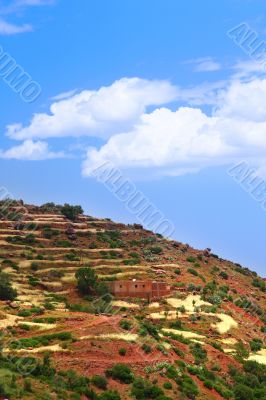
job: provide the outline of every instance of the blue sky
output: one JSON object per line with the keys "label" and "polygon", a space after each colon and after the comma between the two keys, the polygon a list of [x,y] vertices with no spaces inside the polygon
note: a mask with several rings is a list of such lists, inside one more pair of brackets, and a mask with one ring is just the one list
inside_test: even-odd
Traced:
{"label": "blue sky", "polygon": [[[256,60],[252,53],[258,43],[263,48],[266,39],[265,16],[266,6],[263,0],[186,1],[166,0],[125,1],[119,0],[78,0],[71,2],[56,0],[12,0],[0,2],[0,47],[41,86],[41,95],[30,103],[4,81],[0,63],[1,116],[0,171],[0,186],[5,186],[15,197],[39,204],[50,201],[80,204],[91,215],[109,217],[115,220],[130,223],[137,220],[112,193],[90,176],[92,169],[109,159],[138,187],[175,226],[174,238],[200,248],[211,247],[214,253],[240,263],[264,274],[266,214],[257,200],[227,173],[229,167],[244,160],[261,180],[266,179],[266,113],[264,109],[266,90],[264,59]],[[253,47],[251,42],[241,46],[226,33],[240,24],[245,24],[241,34],[249,35],[248,27],[255,32]]]}

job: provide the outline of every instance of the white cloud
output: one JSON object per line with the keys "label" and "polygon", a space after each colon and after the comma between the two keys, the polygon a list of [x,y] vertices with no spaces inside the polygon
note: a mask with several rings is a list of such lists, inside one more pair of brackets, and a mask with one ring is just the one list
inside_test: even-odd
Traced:
{"label": "white cloud", "polygon": [[64,157],[63,152],[54,153],[50,151],[47,143],[42,141],[33,142],[32,140],[26,140],[22,144],[13,147],[8,150],[4,151],[0,151],[0,158],[8,159],[27,160],[42,160],[54,158],[59,158]]}
{"label": "white cloud", "polygon": [[78,137],[79,136],[95,136],[107,138],[114,134],[132,129],[134,125],[141,117],[146,110],[147,106],[155,106],[167,103],[173,101],[177,95],[177,89],[166,81],[152,81],[136,78],[124,78],[113,83],[111,86],[103,87],[96,91],[85,90],[69,98],[53,103],[50,108],[50,114],[35,114],[29,126],[25,127],[19,124],[8,125],[6,134],[11,138],[21,140],[36,138],[63,137],[68,136]]}
{"label": "white cloud", "polygon": [[56,1],[54,0],[17,0],[13,3],[18,7],[29,6],[36,6],[49,5],[54,3]]}
{"label": "white cloud", "polygon": [[220,63],[216,61],[211,57],[201,57],[203,58],[198,58],[190,60],[185,61],[184,63],[187,64],[193,64],[194,66],[194,71],[197,72],[211,72],[220,70],[222,67]]}
{"label": "white cloud", "polygon": [[[95,136],[105,139],[105,144],[99,148],[89,148],[83,167],[83,175],[88,176],[100,164],[109,161],[121,168],[136,172],[139,176],[144,177],[151,173],[155,175],[175,175],[198,171],[206,167],[225,165],[244,160],[257,167],[261,172],[266,171],[266,111],[264,106],[266,99],[266,78],[261,75],[254,75],[240,79],[233,75],[232,80],[208,83],[188,88],[179,88],[166,81],[150,81],[137,78],[124,78],[98,90],[85,90],[78,94],[66,93],[53,103],[49,114],[35,114],[29,126],[24,127],[20,124],[14,124],[7,127],[7,134],[11,139],[27,141],[20,145],[1,155],[6,157],[14,154],[26,144],[30,147],[40,143],[42,148],[35,158],[59,156],[49,151],[45,142],[32,142],[33,139],[74,136]],[[182,107],[173,106],[176,100],[182,103]],[[206,112],[202,105],[208,105],[209,113]],[[30,150],[28,158],[32,158]],[[252,70],[256,67],[248,68]]]}
{"label": "white cloud", "polygon": [[20,25],[11,24],[3,20],[0,20],[0,35],[12,35],[27,32],[31,32],[32,30],[32,26],[28,24]]}
{"label": "white cloud", "polygon": [[256,62],[256,61],[251,59],[251,60],[240,61],[233,65],[232,68],[235,72],[234,77],[236,79],[250,78],[256,76],[264,75],[266,71],[266,57],[265,55],[265,60],[262,62]]}
{"label": "white cloud", "polygon": [[87,159],[83,165],[83,174],[89,176],[93,170],[106,161],[110,161],[119,167],[124,168],[141,170],[141,176],[151,168],[159,174],[172,175],[183,174],[187,172],[196,171],[208,166],[227,165],[234,161],[244,159],[263,169],[266,163],[265,157],[266,145],[266,113],[264,105],[266,100],[266,79],[255,79],[249,82],[233,82],[226,90],[219,92],[219,102],[209,117],[202,110],[190,107],[181,107],[175,111],[165,108],[157,109],[149,114],[143,114],[141,119],[131,131],[115,135],[103,146],[98,150],[94,148],[88,150]]}
{"label": "white cloud", "polygon": [[2,16],[0,20],[0,35],[13,35],[33,31],[33,28],[31,24],[24,24],[10,23],[3,19],[3,16],[18,14],[20,18],[22,13],[23,15],[23,11],[29,7],[37,6],[41,6],[52,5],[56,0],[14,0],[4,5],[0,3],[0,15]]}
{"label": "white cloud", "polygon": [[56,101],[67,99],[73,96],[77,93],[77,89],[74,89],[72,90],[58,94],[58,95],[52,97],[51,100]]}
{"label": "white cloud", "polygon": [[210,72],[217,71],[221,69],[221,65],[213,59],[209,57],[205,57],[207,58],[202,58],[195,60],[196,67],[193,69],[197,72]]}

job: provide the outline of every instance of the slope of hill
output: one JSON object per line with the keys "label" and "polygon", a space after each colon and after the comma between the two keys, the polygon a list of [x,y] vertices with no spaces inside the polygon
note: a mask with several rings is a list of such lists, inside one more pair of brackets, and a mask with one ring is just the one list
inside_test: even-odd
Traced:
{"label": "slope of hill", "polygon": [[[265,333],[266,329],[265,296],[265,281],[247,268],[220,258],[208,249],[200,251],[178,242],[167,240],[137,225],[127,225],[83,215],[80,208],[56,206],[52,203],[39,207],[18,202],[0,202],[0,341],[1,345],[0,366],[0,398],[32,400],[69,399],[115,400],[144,399],[166,400],[171,399],[266,399],[265,375],[266,369]],[[110,294],[105,281],[133,280],[140,281],[163,281],[171,286],[170,296],[148,300],[137,298],[119,299]]]}

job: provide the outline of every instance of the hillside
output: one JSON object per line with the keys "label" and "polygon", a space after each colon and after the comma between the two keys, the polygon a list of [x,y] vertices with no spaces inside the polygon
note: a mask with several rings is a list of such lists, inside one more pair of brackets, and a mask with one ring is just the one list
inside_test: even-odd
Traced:
{"label": "hillside", "polygon": [[[56,206],[51,203],[39,207],[11,201],[0,203],[0,341],[1,345],[0,368],[0,398],[32,400],[69,399],[115,400],[144,399],[166,400],[187,399],[211,400],[220,399],[266,399],[266,356],[265,343],[266,321],[266,281],[248,269],[212,254],[210,249],[197,250],[176,241],[171,241],[144,229],[139,225],[127,225],[83,215],[81,208]],[[109,291],[107,282],[130,281],[138,282],[165,282],[172,290],[168,296],[148,300],[139,298],[116,298]]]}

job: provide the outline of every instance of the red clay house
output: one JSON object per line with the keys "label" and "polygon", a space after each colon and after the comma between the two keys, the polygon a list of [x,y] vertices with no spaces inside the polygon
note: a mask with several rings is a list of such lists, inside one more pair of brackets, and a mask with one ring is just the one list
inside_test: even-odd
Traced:
{"label": "red clay house", "polygon": [[113,281],[107,283],[111,292],[115,297],[120,298],[145,298],[149,300],[153,298],[160,298],[169,295],[171,292],[170,284],[169,286],[166,282],[148,281],[142,281],[133,280],[129,281]]}

